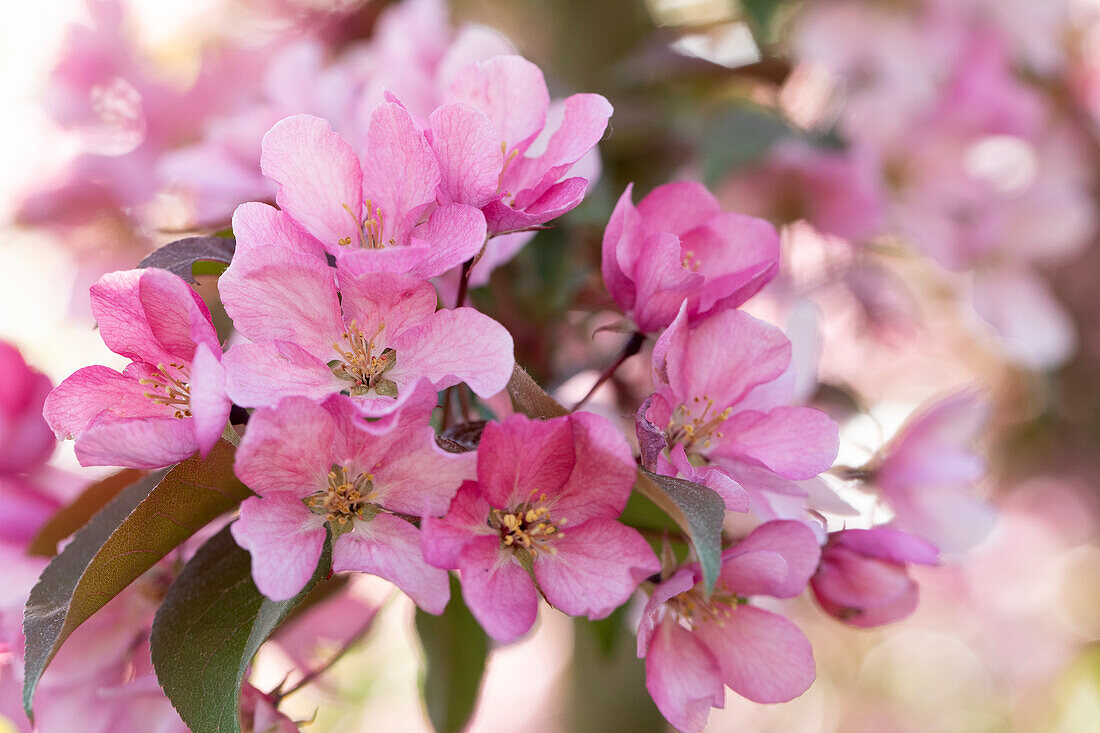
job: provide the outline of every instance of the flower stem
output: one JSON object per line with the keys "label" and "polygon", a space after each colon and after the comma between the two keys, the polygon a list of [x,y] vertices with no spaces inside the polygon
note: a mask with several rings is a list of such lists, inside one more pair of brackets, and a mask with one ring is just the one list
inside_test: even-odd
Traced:
{"label": "flower stem", "polygon": [[621,365],[628,359],[639,352],[645,340],[645,334],[639,331],[632,333],[616,360],[608,366],[583,398],[573,406],[572,411],[576,411],[585,404],[604,383],[610,379]]}

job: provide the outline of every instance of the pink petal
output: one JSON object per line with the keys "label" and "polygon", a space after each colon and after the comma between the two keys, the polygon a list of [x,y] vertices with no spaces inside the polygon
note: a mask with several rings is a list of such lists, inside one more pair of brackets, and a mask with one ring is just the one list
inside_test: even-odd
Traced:
{"label": "pink petal", "polygon": [[681,246],[684,252],[690,251],[706,277],[702,290],[698,295],[696,308],[699,313],[706,313],[714,309],[737,308],[778,274],[780,250],[779,236],[772,224],[762,219],[733,213],[723,212],[713,217],[702,226],[688,232],[681,239]]}
{"label": "pink petal", "polygon": [[430,564],[445,569],[457,569],[462,548],[479,535],[499,537],[497,531],[488,526],[487,520],[491,507],[481,494],[477,484],[473,482],[466,482],[459,490],[453,500],[447,515],[441,518],[426,516],[422,521],[422,547],[426,561]]}
{"label": "pink petal", "polygon": [[435,614],[442,613],[450,597],[448,573],[425,562],[421,547],[420,531],[410,523],[390,514],[383,513],[366,522],[355,519],[354,530],[338,537],[333,552],[333,572],[352,570],[376,575],[394,583],[425,611]]}
{"label": "pink petal", "polygon": [[510,379],[514,364],[512,336],[501,324],[472,308],[438,311],[420,327],[402,334],[392,345],[398,353],[397,362],[389,377],[399,384],[408,384],[426,376],[438,390],[464,381],[478,396],[489,397],[503,390]]}
{"label": "pink petal", "polygon": [[426,279],[439,276],[473,258],[486,244],[487,231],[485,218],[479,209],[460,205],[442,205],[434,211],[427,222],[415,228],[412,233],[413,242],[422,241],[428,245],[428,252],[407,272],[414,277]]}
{"label": "pink petal", "polygon": [[488,634],[498,643],[509,643],[528,631],[536,620],[538,608],[538,595],[533,581],[510,552],[501,552],[499,536],[474,539],[462,549],[458,562],[464,599],[471,612]]}
{"label": "pink petal", "polygon": [[619,249],[637,251],[622,240],[627,237],[635,237],[641,219],[632,203],[633,183],[630,183],[619,199],[612,213],[604,232],[601,249],[601,270],[605,285],[612,297],[623,311],[632,311],[635,301],[636,291],[632,277],[634,263],[637,258],[636,254],[629,258],[625,264],[619,261]]}
{"label": "pink petal", "polygon": [[317,258],[292,252],[282,247],[268,246],[256,248],[234,258],[233,264],[219,279],[219,288],[224,306],[241,334],[256,342],[279,340],[293,342],[316,356],[336,357],[333,345],[344,331],[332,268]]}
{"label": "pink petal", "polygon": [[835,545],[847,548],[859,554],[900,563],[906,562],[932,566],[939,565],[938,549],[930,543],[920,538],[890,527],[881,526],[870,529],[858,529],[844,530],[831,535]]}
{"label": "pink petal", "polygon": [[646,227],[680,236],[721,212],[721,207],[718,201],[703,184],[693,181],[679,181],[658,186],[638,203],[638,211],[645,223]]}
{"label": "pink petal", "polygon": [[479,208],[498,197],[498,184],[504,160],[499,138],[489,118],[478,109],[464,104],[450,103],[437,108],[430,117],[432,146],[440,162],[442,176],[439,187],[439,202],[465,204]]}
{"label": "pink petal", "polygon": [[863,609],[890,605],[901,596],[908,593],[913,583],[904,564],[865,557],[843,547],[833,547],[826,552],[820,569],[813,578],[813,588],[816,595],[830,603],[858,612]]}
{"label": "pink petal", "polygon": [[247,430],[235,455],[234,468],[236,475],[254,491],[262,495],[285,492],[295,497],[303,498],[326,487],[331,466],[340,456],[334,451],[335,427],[330,412],[312,400],[298,397],[290,397],[279,402],[277,407],[264,407],[257,410],[250,417]]}
{"label": "pink petal", "polygon": [[660,563],[649,544],[636,530],[613,520],[596,518],[577,526],[566,526],[563,533],[555,537],[551,544],[554,551],[540,553],[534,563],[534,573],[548,601],[564,613],[574,616],[585,615],[592,619],[604,618],[628,600],[641,581],[660,570]]}
{"label": "pink petal", "polygon": [[627,504],[637,474],[637,468],[630,448],[620,431],[607,418],[583,411],[568,415],[575,455],[571,474],[565,484],[551,495],[546,505],[555,519],[566,519],[573,527],[594,518],[617,518]]}
{"label": "pink petal", "polygon": [[172,410],[143,396],[149,390],[134,378],[127,377],[107,367],[97,365],[82,368],[61,382],[45,399],[43,413],[49,425],[59,440],[71,439],[83,432],[94,419],[105,412],[119,419],[172,417]]}
{"label": "pink petal", "polygon": [[794,480],[811,478],[828,469],[835,460],[839,446],[839,426],[823,412],[808,407],[778,407],[768,413],[749,411],[737,413],[720,428],[725,436],[711,452],[716,456],[737,459],[749,458],[758,462],[786,478]]}
{"label": "pink petal", "polygon": [[814,584],[815,595],[823,610],[847,624],[860,628],[872,628],[904,619],[913,613],[919,604],[919,586],[911,580],[903,590],[887,602],[857,608],[835,602],[828,594],[829,590],[819,591],[816,578]]}
{"label": "pink petal", "polygon": [[681,567],[670,577],[656,585],[644,608],[638,629],[637,638],[637,655],[640,659],[646,655],[654,635],[663,618],[663,608],[665,603],[672,598],[693,588],[697,582],[694,571],[687,567]]}
{"label": "pink petal", "polygon": [[647,237],[642,245],[642,250],[632,273],[637,295],[632,315],[639,330],[649,333],[657,332],[671,324],[682,304],[701,289],[706,281],[702,276],[683,267],[680,241],[673,235],[664,233]]}
{"label": "pink petal", "polygon": [[[371,116],[367,139],[367,151],[363,159],[362,174],[362,196],[381,212],[383,217],[382,242],[402,244],[428,205],[435,200],[436,188],[440,181],[439,165],[426,139],[408,112],[399,104],[384,102],[377,107]],[[367,210],[366,214],[369,218],[375,213]]]}
{"label": "pink petal", "polygon": [[767,703],[788,702],[807,690],[815,678],[814,662],[810,643],[798,627],[784,617],[747,605],[739,605],[720,623],[703,621],[695,630],[696,638],[707,647],[719,664],[723,682],[737,693],[754,702]]}
{"label": "pink petal", "polygon": [[190,399],[190,409],[193,416],[193,427],[200,452],[204,457],[220,438],[227,424],[232,405],[226,394],[226,373],[219,360],[220,350],[216,354],[205,344],[200,344],[196,349],[191,366]]}
{"label": "pink petal", "polygon": [[260,163],[263,174],[280,185],[276,200],[279,206],[328,250],[335,252],[341,239],[350,238],[352,242],[359,242],[362,211],[362,174],[359,161],[351,147],[335,133],[325,120],[309,115],[295,115],[278,122],[263,138]]}
{"label": "pink petal", "polygon": [[532,491],[552,497],[568,479],[573,469],[575,458],[572,427],[567,416],[546,420],[534,420],[520,414],[512,414],[500,423],[487,423],[478,448],[478,483],[486,499],[497,508],[511,510],[530,500]]}
{"label": "pink petal", "polygon": [[975,280],[972,297],[975,311],[1001,336],[1003,348],[1010,358],[1031,369],[1049,369],[1065,363],[1077,350],[1079,339],[1072,317],[1038,276],[1025,270],[981,272]]}
{"label": "pink petal", "polygon": [[786,560],[779,554],[766,550],[754,550],[724,557],[719,580],[724,588],[741,596],[762,595],[772,595],[773,590],[781,586],[788,574],[788,566]]}
{"label": "pink petal", "polygon": [[258,344],[237,344],[222,357],[222,364],[226,371],[226,390],[233,402],[244,407],[274,406],[285,397],[300,396],[316,401],[321,401],[345,388],[348,383],[337,378],[326,364],[295,344],[284,341],[271,341]]}
{"label": "pink petal", "polygon": [[324,260],[324,250],[319,242],[301,228],[286,212],[263,203],[252,202],[242,204],[233,212],[232,229],[236,244],[234,259],[251,250],[266,246],[276,246]]}
{"label": "pink petal", "polygon": [[[782,598],[793,597],[800,594],[817,568],[822,553],[813,532],[803,522],[788,520],[766,522],[759,526],[737,545],[723,553],[723,567],[718,581],[736,592],[747,594],[762,593]],[[780,555],[786,562],[785,572],[766,587],[742,588],[734,577],[727,575],[725,565],[741,555],[760,551],[769,551]]]}
{"label": "pink petal", "polygon": [[490,231],[495,234],[518,231],[545,223],[575,208],[583,200],[589,181],[580,177],[572,177],[555,184],[534,198],[534,192],[520,192],[514,203],[510,206],[502,201],[492,201],[483,208]]}
{"label": "pink petal", "polygon": [[102,465],[149,469],[153,469],[171,465],[194,455],[199,447],[195,437],[193,420],[170,417],[128,419],[121,421],[106,414],[90,424],[77,438],[75,449],[77,460],[84,466]]}
{"label": "pink petal", "polygon": [[437,295],[430,283],[411,277],[402,277],[391,274],[376,274],[355,275],[341,268],[337,271],[342,298],[341,305],[345,320],[349,323],[354,320],[357,328],[369,337],[384,323],[385,328],[375,343],[384,342],[386,346],[394,346],[392,342],[397,335],[421,325],[432,318],[437,304]]}
{"label": "pink petal", "polygon": [[427,242],[418,242],[414,237],[411,244],[380,249],[362,249],[342,250],[339,260],[341,270],[353,276],[387,273],[397,275],[409,275],[430,255],[431,249]]}
{"label": "pink petal", "polygon": [[709,651],[697,641],[692,633],[672,621],[663,624],[654,636],[646,658],[646,687],[661,713],[676,729],[683,731],[701,731],[706,725],[711,707],[723,708],[725,692],[717,662]]}
{"label": "pink petal", "polygon": [[[682,444],[677,443],[669,452],[671,463],[667,475],[679,475],[688,480],[710,488],[720,495],[728,511],[747,512],[749,508],[749,497],[744,488],[719,467],[714,465],[694,466],[690,461]],[[661,456],[658,463],[668,463]]]}
{"label": "pink petal", "polygon": [[238,545],[249,551],[252,557],[252,576],[257,587],[264,596],[275,601],[289,600],[303,589],[317,568],[326,536],[323,526],[323,518],[313,514],[296,498],[290,494],[278,493],[263,498],[250,497],[241,504],[239,519],[231,525],[231,532]]}
{"label": "pink petal", "polygon": [[505,143],[509,152],[516,148],[522,153],[543,127],[549,103],[549,95],[542,72],[537,66],[519,56],[498,56],[487,60],[470,64],[457,73],[445,96],[445,101],[464,102],[484,112],[492,122],[496,132],[497,140]]}

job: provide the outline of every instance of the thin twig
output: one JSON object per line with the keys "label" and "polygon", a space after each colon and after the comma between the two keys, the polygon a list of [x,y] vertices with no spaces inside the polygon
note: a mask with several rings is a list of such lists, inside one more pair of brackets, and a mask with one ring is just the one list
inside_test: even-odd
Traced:
{"label": "thin twig", "polygon": [[585,396],[573,406],[572,410],[576,411],[585,404],[606,381],[610,379],[621,365],[628,359],[639,352],[646,336],[640,331],[635,331],[631,336],[615,361],[607,367]]}

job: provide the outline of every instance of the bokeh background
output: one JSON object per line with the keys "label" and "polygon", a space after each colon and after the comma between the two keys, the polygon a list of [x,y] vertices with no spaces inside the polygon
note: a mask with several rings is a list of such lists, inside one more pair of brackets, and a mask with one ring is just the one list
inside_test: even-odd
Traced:
{"label": "bokeh background", "polygon": [[[429,6],[441,6],[455,29],[469,22],[494,29],[544,69],[553,95],[598,91],[612,101],[612,132],[600,146],[601,174],[584,204],[553,229],[542,232],[471,294],[474,302],[506,325],[516,337],[517,359],[564,400],[577,400],[621,344],[621,334],[593,331],[617,319],[599,275],[599,242],[612,205],[629,181],[640,193],[676,177],[705,179],[729,208],[765,216],[782,229],[784,271],[752,308],[795,333],[820,365],[815,401],[843,423],[840,464],[859,466],[926,400],[977,384],[991,397],[992,418],[981,443],[990,471],[978,490],[998,508],[998,520],[984,541],[940,567],[916,571],[923,602],[913,617],[880,630],[851,630],[806,601],[791,612],[812,639],[819,680],[803,697],[783,706],[761,706],[729,694],[708,731],[1100,731],[1100,4],[1093,0],[455,0],[449,4],[420,2],[425,14],[382,30],[388,3],[322,0],[52,0],[48,3],[0,3],[0,334],[56,382],[84,364],[122,365],[95,334],[86,288],[104,272],[131,267],[154,246],[228,225],[229,203],[253,199],[257,131],[291,111],[330,112],[340,71],[367,88],[409,84],[408,67],[439,44]],[[472,730],[661,730],[630,637],[545,610],[530,639],[494,653]],[[431,730],[418,695],[419,657],[410,604],[396,600],[383,605],[367,638],[318,685],[288,699],[287,709],[308,731]],[[644,359],[629,363],[596,397],[594,408],[622,417],[621,406],[646,394]],[[275,687],[291,663],[292,652],[275,644],[263,650],[252,679],[259,689]],[[385,585],[364,581],[352,590],[369,605],[383,604]],[[858,493],[845,494],[863,513],[849,527],[882,519]],[[63,445],[54,465],[89,477]],[[314,629],[345,626],[348,618],[316,619]]]}

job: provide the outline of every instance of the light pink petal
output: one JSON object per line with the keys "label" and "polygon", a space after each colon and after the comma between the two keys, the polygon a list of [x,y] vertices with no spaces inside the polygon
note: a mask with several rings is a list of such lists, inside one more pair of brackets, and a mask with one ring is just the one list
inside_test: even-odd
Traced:
{"label": "light pink petal", "polygon": [[362,210],[362,173],[359,161],[351,147],[322,119],[308,115],[295,115],[278,122],[263,138],[260,163],[263,174],[280,185],[276,201],[296,222],[331,252],[339,248],[339,240],[349,238],[353,243],[359,241]]}
{"label": "light pink petal", "polygon": [[746,594],[763,593],[782,598],[793,597],[802,592],[818,565],[821,555],[821,551],[816,538],[811,529],[802,522],[789,520],[767,522],[759,526],[737,545],[723,553],[723,568],[719,578],[719,583],[726,583],[727,578],[725,565],[744,553],[768,551],[778,554],[786,561],[787,567],[784,574],[776,579],[774,584],[766,588],[742,589],[731,576],[727,587],[738,592],[744,590]]}
{"label": "light pink petal", "polygon": [[773,590],[783,583],[788,573],[787,561],[777,553],[765,550],[743,552],[723,559],[719,581],[724,589],[742,596],[762,595],[771,595]]}
{"label": "light pink petal", "polygon": [[319,241],[306,232],[284,211],[263,203],[252,202],[242,204],[235,209],[232,220],[232,229],[236,244],[234,259],[251,250],[266,246],[279,246],[300,254],[312,256],[323,260],[325,251]]}
{"label": "light pink petal", "polygon": [[391,372],[391,378],[400,385],[426,377],[439,389],[464,381],[480,397],[489,397],[503,390],[510,379],[514,365],[513,342],[510,334],[501,324],[472,308],[438,311],[420,327],[402,334],[392,345],[397,351],[397,364]]}
{"label": "light pink petal", "polygon": [[295,344],[283,341],[272,341],[258,344],[239,344],[231,348],[221,359],[226,372],[226,391],[234,403],[246,407],[274,406],[285,397],[300,396],[316,401],[321,401],[345,388],[348,383],[336,378],[327,365]]}
{"label": "light pink petal", "polygon": [[232,265],[219,279],[219,288],[224,306],[241,334],[256,342],[279,340],[293,342],[316,356],[335,357],[333,345],[344,331],[336,290],[334,270],[317,258],[292,252],[282,247],[267,246],[254,249],[235,257]]}
{"label": "light pink petal", "polygon": [[322,518],[310,513],[300,500],[289,494],[274,494],[264,498],[250,497],[241,504],[239,519],[231,525],[231,532],[238,545],[250,552],[252,559],[252,576],[257,587],[264,596],[275,601],[289,600],[303,589],[317,568],[326,536]]}
{"label": "light pink petal", "polygon": [[169,417],[152,417],[121,420],[105,412],[77,436],[75,451],[78,461],[84,466],[100,465],[152,469],[171,465],[194,455],[199,449],[194,430],[194,423],[192,419]]}
{"label": "light pink petal", "polygon": [[49,425],[59,440],[71,439],[77,436],[99,415],[106,412],[119,419],[171,417],[173,411],[143,396],[149,389],[133,378],[127,377],[107,367],[96,365],[82,368],[61,382],[45,399],[43,413]]}
{"label": "light pink petal", "polygon": [[649,544],[636,530],[611,519],[593,519],[578,526],[566,526],[563,533],[555,537],[551,544],[554,552],[540,553],[534,563],[534,573],[548,601],[564,613],[574,616],[585,615],[592,619],[604,618],[628,600],[641,581],[660,570],[660,563]]}
{"label": "light pink petal", "polygon": [[411,235],[414,242],[421,241],[428,245],[427,253],[408,271],[411,276],[426,279],[439,276],[473,258],[486,244],[487,231],[485,217],[479,209],[461,205],[444,205],[437,208],[425,223],[415,228]]}
{"label": "light pink petal", "polygon": [[366,523],[356,519],[354,530],[338,537],[333,552],[333,572],[357,571],[376,575],[394,583],[425,611],[435,614],[442,613],[450,597],[448,572],[426,564],[421,548],[420,531],[410,523],[390,514],[381,513]]}
{"label": "light pink petal", "polygon": [[[371,116],[367,138],[367,148],[362,167],[362,196],[376,209],[380,209],[383,219],[382,242],[388,245],[404,243],[409,233],[428,205],[435,200],[436,188],[440,181],[439,164],[423,134],[410,115],[400,104],[386,101],[377,107]],[[374,210],[364,212],[368,218],[376,215]]]}
{"label": "light pink petal", "polygon": [[397,335],[419,326],[432,318],[437,304],[437,295],[431,284],[419,279],[388,274],[376,274],[355,275],[340,268],[338,272],[339,285],[342,298],[341,304],[345,319],[349,324],[354,319],[357,328],[369,336],[373,335],[381,323],[386,326],[375,343],[396,346],[392,342]]}
{"label": "light pink petal", "polygon": [[437,108],[430,116],[432,146],[440,161],[441,173],[438,196],[440,203],[452,203],[465,204],[479,208],[498,197],[498,185],[505,158],[500,145],[501,140],[488,117],[478,109],[464,104],[450,103]]}
{"label": "light pink petal", "polygon": [[570,476],[576,461],[572,426],[568,416],[546,420],[534,420],[520,414],[512,414],[499,423],[486,424],[478,449],[478,483],[486,499],[497,508],[511,510],[544,492],[550,498],[563,486]]}
{"label": "light pink petal", "polygon": [[956,554],[972,548],[988,536],[996,523],[998,514],[995,508],[985,499],[973,493],[970,487],[960,486],[925,486],[903,494],[892,492],[886,494],[890,505],[897,515],[893,524],[902,530],[926,539],[946,554]]}
{"label": "light pink petal", "polygon": [[535,155],[535,150],[543,138],[535,142],[527,156],[515,161],[507,168],[503,186],[515,192],[532,189],[532,193],[540,195],[565,174],[587,153],[595,147],[604,135],[613,110],[611,104],[601,94],[573,94],[564,100],[559,111],[554,115],[560,123],[547,142],[544,150]]}
{"label": "light pink petal", "polygon": [[837,602],[828,594],[829,590],[819,591],[816,577],[814,583],[815,596],[824,611],[850,625],[861,628],[872,628],[904,619],[915,611],[919,603],[919,586],[911,580],[901,592],[888,601],[861,607],[848,606]]}
{"label": "light pink petal", "polygon": [[725,692],[717,662],[709,651],[697,641],[693,634],[674,622],[663,623],[654,637],[646,658],[646,687],[662,715],[678,730],[689,732],[701,731],[706,725],[711,707],[723,708]]}
{"label": "light pink petal", "polygon": [[327,477],[332,465],[339,457],[334,448],[335,426],[330,412],[312,400],[299,397],[290,397],[279,402],[277,407],[262,407],[251,415],[246,432],[236,452],[234,466],[235,474],[254,491],[262,495],[283,492],[295,497],[302,498],[322,489],[329,483]]}
{"label": "light pink petal", "polygon": [[599,415],[581,411],[568,416],[575,456],[571,474],[565,484],[551,495],[546,505],[555,519],[566,519],[573,526],[597,517],[613,519],[618,517],[627,503],[637,475],[637,468],[630,448],[621,432],[607,419]]}
{"label": "light pink petal", "polygon": [[498,32],[489,28],[474,24],[467,24],[458,29],[457,33],[446,50],[436,70],[436,77],[440,85],[444,89],[450,85],[455,75],[469,64],[479,61],[483,61],[498,55],[514,55],[516,50],[509,40]]}
{"label": "light pink petal", "polygon": [[464,102],[484,112],[492,122],[496,132],[497,140],[505,143],[509,152],[516,148],[522,153],[543,128],[549,103],[549,95],[542,72],[537,66],[519,56],[498,56],[487,60],[470,64],[457,73],[445,96],[445,101]]}
{"label": "light pink petal", "polygon": [[490,231],[495,235],[504,232],[513,232],[543,224],[558,217],[578,206],[583,199],[589,182],[582,177],[572,177],[553,185],[535,198],[533,192],[520,192],[511,206],[503,201],[492,201],[483,208]]}
{"label": "light pink petal", "polygon": [[637,292],[632,316],[639,330],[649,333],[655,333],[671,324],[684,301],[698,292],[705,282],[703,276],[684,267],[680,242],[674,235],[662,233],[646,238],[642,246],[643,250],[631,275]]}
{"label": "light pink petal", "polygon": [[678,443],[669,452],[671,464],[662,455],[658,460],[658,465],[667,465],[667,475],[675,476],[678,474],[687,480],[710,488],[720,495],[728,511],[747,512],[749,508],[749,497],[744,488],[719,467],[714,465],[694,466],[690,461],[682,444]]}
{"label": "light pink petal", "polygon": [[444,569],[457,569],[459,555],[466,544],[480,535],[499,537],[498,532],[490,527],[487,522],[491,508],[474,482],[466,482],[457,493],[445,518],[424,517],[422,521],[421,541],[425,558],[428,563]]}
{"label": "light pink petal", "polygon": [[392,247],[381,249],[350,249],[342,250],[339,257],[339,267],[350,275],[355,276],[385,273],[396,275],[410,275],[431,253],[430,245],[425,242],[419,242],[414,238],[409,245]]}
{"label": "light pink petal", "polygon": [[870,529],[853,529],[840,531],[832,536],[836,545],[847,548],[862,555],[902,563],[906,562],[932,566],[939,564],[938,549],[930,543],[918,537],[890,527],[881,526]]}
{"label": "light pink petal", "polygon": [[471,612],[491,638],[500,643],[509,643],[528,631],[536,620],[538,608],[538,595],[533,581],[510,552],[501,552],[499,537],[492,536],[476,539],[466,545],[460,553],[458,561],[464,599]]}
{"label": "light pink petal", "polygon": [[691,181],[678,181],[657,187],[638,203],[638,211],[645,223],[646,227],[680,236],[721,212],[721,205],[702,183]]}
{"label": "light pink petal", "polygon": [[377,466],[372,467],[377,503],[392,511],[418,516],[440,516],[446,513],[452,499],[464,481],[474,479],[477,471],[477,458],[474,452],[458,454],[445,451],[436,444],[434,431],[426,420],[419,431],[403,433],[400,440],[394,443]]}
{"label": "light pink petal", "polygon": [[612,213],[604,232],[601,250],[601,270],[606,288],[620,308],[624,311],[632,311],[635,302],[636,290],[631,276],[636,255],[628,260],[625,267],[619,260],[619,249],[628,249],[629,245],[624,239],[635,236],[640,218],[632,202],[633,183],[630,183],[619,199]]}
{"label": "light pink petal", "polygon": [[671,576],[657,585],[653,590],[643,611],[639,624],[637,636],[637,654],[639,658],[646,656],[653,636],[663,618],[663,608],[665,603],[672,598],[693,588],[696,584],[696,574],[692,568],[682,567]]}
{"label": "light pink petal", "polygon": [[737,459],[749,458],[758,462],[786,478],[794,480],[811,478],[828,469],[835,460],[839,446],[839,426],[823,412],[808,407],[779,407],[766,414],[753,411],[740,412],[729,419],[721,428],[725,436],[711,452],[716,456]]}
{"label": "light pink petal", "polygon": [[718,662],[723,682],[737,693],[754,702],[767,703],[787,702],[806,691],[815,679],[815,667],[810,643],[798,627],[784,617],[747,605],[739,605],[719,623],[703,621],[696,629],[696,636],[709,650]]}
{"label": "light pink petal", "polygon": [[205,343],[197,346],[191,366],[190,401],[190,410],[193,416],[195,436],[201,453],[204,457],[220,438],[227,424],[232,405],[226,393],[226,376],[225,371],[219,360],[220,350],[216,354]]}
{"label": "light pink petal", "polygon": [[1034,369],[1050,369],[1065,363],[1077,350],[1079,339],[1071,316],[1039,277],[1027,271],[1007,271],[983,272],[975,279],[972,297],[975,311],[998,333],[1008,356],[1024,366]]}
{"label": "light pink petal", "polygon": [[820,568],[813,578],[813,588],[816,595],[824,598],[830,603],[857,611],[865,608],[890,605],[900,596],[908,593],[913,582],[909,577],[905,565],[864,556],[842,547],[833,547],[826,551]]}

